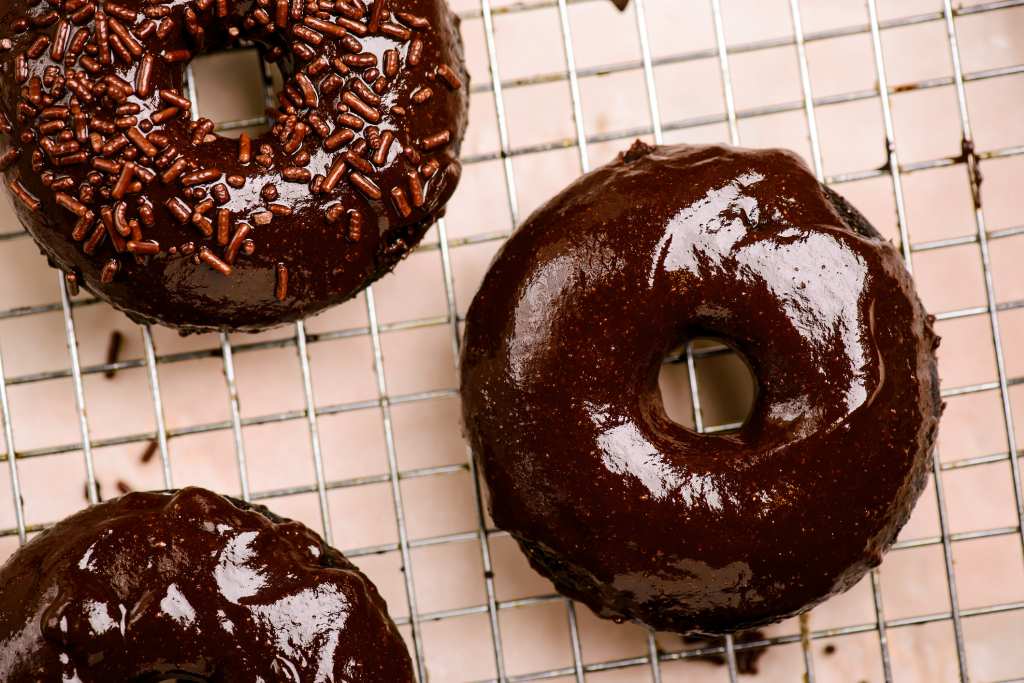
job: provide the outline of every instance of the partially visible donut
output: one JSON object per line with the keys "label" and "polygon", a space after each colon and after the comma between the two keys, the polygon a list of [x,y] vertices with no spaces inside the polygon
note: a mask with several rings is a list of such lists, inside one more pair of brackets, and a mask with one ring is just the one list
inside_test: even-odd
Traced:
{"label": "partially visible donut", "polygon": [[[468,83],[457,19],[442,0],[195,0],[9,0],[0,9],[0,129],[9,139],[0,161],[21,220],[49,258],[76,286],[80,284],[141,322],[159,322],[188,332],[214,329],[255,330],[308,316],[350,297],[396,265],[442,212],[460,177],[458,153],[467,121]],[[196,55],[237,46],[243,39],[255,43],[267,59],[279,65],[285,84],[272,111],[273,129],[257,138],[228,139],[215,134],[212,120],[194,119],[185,90],[185,68]]]}
{"label": "partially visible donut", "polygon": [[45,681],[78,681],[82,683],[155,682],[176,678],[224,683],[344,681],[352,683],[410,682],[414,679],[409,654],[374,585],[354,566],[304,525],[274,516],[261,506],[233,501],[202,489],[188,488],[177,492],[129,494],[74,514],[25,544],[0,569],[0,680],[10,683]]}
{"label": "partially visible donut", "polygon": [[[460,380],[466,434],[487,482],[493,521],[514,536],[534,567],[553,581],[558,590],[609,618],[640,621],[662,631],[722,633],[773,622],[801,612],[856,583],[893,542],[924,486],[941,409],[934,351],[938,341],[898,253],[843,199],[818,183],[798,157],[786,151],[687,146],[653,148],[638,142],[627,154],[575,182],[527,219],[499,252],[467,314]],[[667,417],[657,384],[664,355],[681,340],[716,336],[746,355],[758,387],[752,413],[736,433],[699,435]]]}

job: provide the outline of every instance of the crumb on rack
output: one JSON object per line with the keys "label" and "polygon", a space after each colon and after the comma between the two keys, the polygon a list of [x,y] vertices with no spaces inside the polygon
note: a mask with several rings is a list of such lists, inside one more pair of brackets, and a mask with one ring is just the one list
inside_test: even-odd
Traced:
{"label": "crumb on rack", "polygon": [[[120,331],[115,330],[111,332],[109,339],[106,356],[106,365],[111,366],[118,362],[123,345],[123,336]],[[105,378],[109,379],[113,379],[117,373],[117,369],[112,367],[108,367],[104,374]]]}
{"label": "crumb on rack", "polygon": [[[738,674],[758,674],[758,662],[767,650],[766,646],[738,649],[735,652],[736,663]],[[708,637],[699,635],[683,636],[684,643],[697,645],[704,647],[722,647],[725,639],[714,637]],[[764,640],[766,636],[764,632],[758,629],[736,632],[733,637],[734,643],[738,645]],[[721,665],[726,663],[725,656],[721,654],[707,654],[694,657],[694,659]]]}
{"label": "crumb on rack", "polygon": [[143,463],[148,463],[154,456],[158,448],[158,444],[156,440],[152,438],[148,443],[139,460]]}

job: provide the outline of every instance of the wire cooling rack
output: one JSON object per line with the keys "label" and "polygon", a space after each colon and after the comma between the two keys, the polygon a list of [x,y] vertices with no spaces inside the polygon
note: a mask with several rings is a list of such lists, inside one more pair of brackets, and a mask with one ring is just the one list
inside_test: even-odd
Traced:
{"label": "wire cooling rack", "polygon": [[[505,239],[507,230],[477,231],[466,237],[451,237],[443,219],[420,252],[437,252],[443,277],[444,315],[382,323],[372,286],[363,297],[368,325],[309,333],[304,322],[295,323],[292,334],[270,340],[236,341],[221,333],[214,346],[160,355],[151,328],[140,327],[143,356],[82,366],[75,313],[98,302],[89,296],[71,297],[57,272],[58,302],[0,309],[0,322],[61,313],[69,366],[62,368],[8,376],[0,355],[0,398],[14,525],[0,530],[0,538],[15,537],[20,542],[53,523],[27,520],[19,466],[35,458],[80,452],[84,464],[87,502],[100,500],[95,463],[99,449],[154,440],[165,488],[191,483],[175,479],[169,442],[197,433],[231,432],[241,498],[269,503],[298,494],[315,494],[323,533],[329,542],[334,538],[328,493],[376,484],[389,487],[398,541],[344,550],[352,558],[398,553],[408,616],[396,619],[407,634],[419,677],[426,681],[430,658],[423,635],[423,625],[475,615],[485,616],[489,631],[494,680],[583,680],[604,672],[626,671],[630,680],[669,680],[662,670],[670,662],[715,656],[724,658],[723,680],[738,681],[737,652],[799,644],[803,667],[786,675],[816,681],[814,642],[859,634],[874,634],[884,681],[895,680],[890,644],[892,631],[936,622],[951,624],[959,681],[971,679],[963,623],[969,619],[1024,610],[1024,601],[999,602],[979,607],[960,608],[953,551],[958,542],[1011,536],[1024,548],[1024,504],[1010,387],[1024,384],[1024,377],[1008,377],[999,313],[1024,308],[1024,299],[997,301],[991,257],[1000,243],[1024,234],[1024,225],[989,230],[981,200],[980,163],[1024,155],[1024,146],[976,149],[965,83],[1024,75],[1024,63],[970,72],[962,69],[957,26],[962,17],[1007,12],[1024,6],[1024,0],[1004,0],[960,7],[947,0],[936,11],[882,19],[875,0],[867,0],[868,22],[804,32],[799,0],[788,0],[792,35],[741,43],[729,42],[720,0],[709,0],[713,47],[654,56],[646,14],[658,0],[631,0],[640,59],[577,68],[571,7],[608,0],[524,0],[492,7],[492,0],[479,0],[479,6],[460,13],[464,21],[481,23],[490,79],[477,79],[472,92],[491,97],[496,117],[497,149],[467,154],[463,159],[467,176],[487,161],[501,165],[501,186],[490,190],[506,195],[508,224],[521,219],[515,159],[573,147],[580,171],[589,170],[592,147],[609,141],[625,145],[637,135],[660,143],[666,134],[724,123],[728,143],[741,144],[740,122],[787,112],[804,112],[812,167],[818,178],[836,186],[879,177],[889,177],[901,250],[909,265],[913,253],[970,247],[981,264],[985,303],[936,313],[939,322],[971,318],[986,320],[997,379],[943,388],[945,398],[992,393],[1006,438],[1000,451],[954,460],[933,460],[934,500],[922,499],[920,506],[937,505],[940,534],[901,540],[895,550],[941,547],[949,609],[899,618],[884,615],[880,572],[869,575],[874,620],[823,629],[802,628],[747,643],[728,637],[718,646],[664,648],[650,632],[642,655],[593,661],[584,656],[575,604],[551,593],[500,601],[492,545],[504,533],[489,526],[473,461],[403,470],[398,464],[393,407],[455,398],[455,387],[399,394],[389,391],[382,337],[395,332],[447,327],[453,358],[459,357],[460,329],[452,255],[455,250]],[[973,230],[960,236],[912,242],[904,193],[904,181],[912,174],[954,166],[964,167],[973,203]],[[891,100],[899,93],[944,88],[956,93],[961,153],[907,164],[900,162]],[[881,109],[887,161],[880,167],[828,176],[824,174],[818,120],[821,108],[865,100],[876,101]],[[478,543],[484,603],[429,612],[418,609],[413,550],[457,543]],[[942,473],[993,464],[1007,462],[1015,515],[1011,525],[960,532],[951,532]],[[244,428],[293,421],[305,421],[315,480],[307,485],[258,490],[251,487]],[[85,379],[92,375],[137,368],[146,372],[156,429],[108,438],[92,437]],[[511,675],[501,614],[548,603],[565,606],[571,664]],[[18,450],[9,388],[70,379],[81,440]],[[235,355],[274,348],[295,348],[305,406],[301,409],[243,417]],[[358,411],[378,411],[384,436],[386,470],[379,474],[331,480],[325,473],[320,418]],[[220,359],[229,402],[229,419],[170,428],[166,422],[160,371],[200,359]],[[555,9],[566,68],[503,80],[495,18]],[[405,481],[468,472],[477,527],[456,533],[414,538],[409,531]],[[316,401],[309,346],[353,337],[369,340],[377,395],[363,400],[325,405]],[[563,84],[569,91],[574,136],[513,147],[506,98],[509,91],[542,84]],[[739,109],[730,62],[734,57],[779,48],[795,49],[802,99]],[[807,45],[848,36],[870,37],[876,87],[821,96],[813,95]],[[942,26],[953,74],[893,85],[888,82],[882,32],[923,25]],[[615,73],[642,73],[649,123],[637,127],[588,133],[581,83]],[[721,113],[669,120],[659,108],[657,68],[716,59],[721,83]],[[670,362],[686,364],[695,429],[709,432],[735,428],[735,424],[708,424],[702,410],[697,361],[723,353],[721,348],[688,349]],[[263,118],[222,121],[218,129],[226,131],[261,125]],[[195,78],[189,79],[194,115],[201,110]],[[0,240],[22,239],[25,232],[12,227]],[[267,96],[273,84],[263,68]]]}

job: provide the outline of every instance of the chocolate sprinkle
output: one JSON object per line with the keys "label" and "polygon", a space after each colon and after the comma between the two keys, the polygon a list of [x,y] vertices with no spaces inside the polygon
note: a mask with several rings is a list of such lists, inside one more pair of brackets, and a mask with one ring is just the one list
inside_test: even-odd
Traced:
{"label": "chocolate sprinkle", "polygon": [[207,168],[187,174],[180,180],[183,186],[188,187],[200,184],[212,182],[219,179],[222,174],[220,170],[215,168]]}
{"label": "chocolate sprinkle", "polygon": [[421,207],[424,203],[425,199],[422,184],[420,180],[419,175],[414,169],[407,172],[407,178],[411,196],[414,206]]}
{"label": "chocolate sprinkle", "polygon": [[348,231],[348,239],[353,242],[357,242],[361,239],[363,221],[362,214],[354,209],[351,213]]}
{"label": "chocolate sprinkle", "polygon": [[404,190],[400,187],[395,186],[391,189],[390,193],[394,204],[403,217],[408,217],[412,211],[405,194]]}
{"label": "chocolate sprinkle", "polygon": [[288,271],[285,265],[279,262],[276,266],[276,277],[275,298],[280,301],[284,301],[287,296],[288,286]]}
{"label": "chocolate sprinkle", "polygon": [[450,132],[445,130],[423,138],[421,145],[424,150],[432,150],[444,145],[450,141]]}
{"label": "chocolate sprinkle", "polygon": [[204,262],[225,276],[230,276],[232,271],[232,267],[213,254],[208,248],[203,247],[199,251],[199,258]]}
{"label": "chocolate sprinkle", "polygon": [[41,202],[28,192],[20,180],[15,179],[9,182],[8,187],[15,196],[29,211],[34,212],[40,208]]}
{"label": "chocolate sprinkle", "polygon": [[437,67],[437,75],[453,90],[461,88],[462,83],[452,68],[445,64],[442,64]]}
{"label": "chocolate sprinkle", "polygon": [[119,269],[119,263],[116,259],[110,258],[104,265],[101,271],[100,281],[104,284],[108,284],[113,281],[114,278]]}
{"label": "chocolate sprinkle", "polygon": [[230,265],[234,263],[240,248],[253,228],[248,223],[238,223],[235,231],[225,251],[225,262]]}
{"label": "chocolate sprinkle", "polygon": [[228,243],[231,218],[230,209],[222,208],[217,211],[217,243],[221,245],[225,245]]}
{"label": "chocolate sprinkle", "polygon": [[80,290],[78,276],[74,273],[70,272],[65,274],[65,281],[68,291],[69,296],[73,297],[78,295]]}
{"label": "chocolate sprinkle", "polygon": [[282,178],[287,181],[292,182],[306,183],[310,181],[311,177],[311,173],[306,169],[295,167],[284,167],[281,171]]}
{"label": "chocolate sprinkle", "polygon": [[160,245],[154,241],[141,241],[129,240],[126,245],[126,249],[130,253],[141,255],[154,255],[160,253]]}
{"label": "chocolate sprinkle", "polygon": [[349,177],[353,184],[369,198],[377,200],[381,199],[382,195],[380,188],[375,185],[372,181],[358,173],[352,172]]}

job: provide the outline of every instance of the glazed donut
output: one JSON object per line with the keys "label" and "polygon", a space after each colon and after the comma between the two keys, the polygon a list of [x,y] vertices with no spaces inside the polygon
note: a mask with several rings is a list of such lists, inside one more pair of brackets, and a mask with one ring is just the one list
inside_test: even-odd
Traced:
{"label": "glazed donut", "polygon": [[[188,332],[219,329],[253,331],[314,314],[352,296],[396,265],[442,212],[461,175],[457,155],[467,121],[468,89],[457,19],[439,0],[333,0],[9,0],[0,11],[0,129],[9,139],[0,161],[21,220],[53,264],[65,271],[73,292],[80,284],[142,323],[158,322]],[[259,137],[230,139],[215,134],[213,121],[195,116],[185,92],[185,70],[195,55],[237,46],[242,40],[254,42],[266,59],[277,64],[285,81],[270,115],[274,127]]]}
{"label": "glazed donut", "polygon": [[[536,569],[552,580],[559,591],[586,604],[603,617],[639,621],[659,630],[719,634],[782,620],[854,585],[882,556],[907,520],[925,482],[941,409],[934,351],[938,341],[897,252],[843,199],[817,182],[801,160],[787,151],[695,146],[651,147],[638,142],[617,160],[579,179],[528,218],[497,255],[467,315],[460,373],[465,431],[485,478],[494,522],[511,533]],[[744,355],[758,387],[751,414],[737,432],[699,435],[667,417],[658,386],[659,367],[670,349],[692,337],[717,337]]]}
{"label": "glazed donut", "polygon": [[120,681],[164,681],[170,678],[228,683],[284,681],[410,682],[414,679],[409,654],[374,585],[338,552],[302,524],[277,517],[261,507],[227,499],[203,489],[189,488],[176,492],[132,493],[74,514],[21,547],[0,569],[0,680],[10,683],[34,681],[77,681],[93,683]]}

